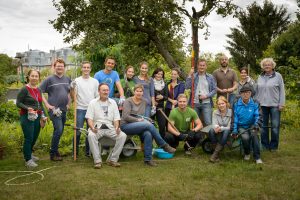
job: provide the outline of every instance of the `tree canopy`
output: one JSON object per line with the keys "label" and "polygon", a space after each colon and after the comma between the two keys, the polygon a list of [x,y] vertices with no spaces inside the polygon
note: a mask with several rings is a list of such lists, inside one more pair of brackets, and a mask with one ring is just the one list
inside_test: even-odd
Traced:
{"label": "tree canopy", "polygon": [[[103,51],[99,53],[100,49],[112,50],[113,47],[117,45],[122,53],[121,60],[130,61],[126,64],[138,63],[143,59],[147,60],[151,57],[156,57],[159,61],[163,58],[170,68],[178,67],[184,65],[186,54],[183,49],[183,39],[185,38],[184,21],[185,17],[188,17],[192,26],[193,34],[193,46],[196,54],[195,59],[198,59],[199,46],[198,41],[198,29],[208,27],[204,19],[213,11],[216,10],[218,14],[225,16],[231,13],[235,8],[232,3],[232,0],[205,0],[197,1],[197,6],[192,6],[192,12],[189,12],[185,1],[165,0],[95,0],[88,1],[82,0],[62,0],[58,2],[52,1],[59,13],[56,19],[50,21],[56,30],[64,34],[64,41],[70,43],[74,43],[77,50],[82,50],[87,53],[90,57],[101,60]],[[188,1],[194,2],[193,0]]]}
{"label": "tree canopy", "polygon": [[106,48],[121,43],[123,46],[123,52],[125,56],[135,58],[146,59],[149,54],[154,55],[158,53],[164,58],[166,62],[171,68],[180,66],[177,64],[184,60],[182,50],[182,27],[183,22],[172,0],[164,0],[160,1],[154,0],[94,0],[90,1],[78,0],[63,0],[58,3],[53,2],[59,13],[58,18],[52,21],[54,28],[63,33],[65,42],[77,42],[78,47],[93,54],[103,47]]}
{"label": "tree canopy", "polygon": [[241,25],[236,28],[231,28],[231,34],[226,36],[230,39],[226,42],[230,45],[226,47],[230,52],[232,56],[234,61],[237,65],[239,67],[247,66],[249,64],[253,70],[260,73],[260,68],[257,61],[262,57],[264,49],[266,50],[271,41],[287,29],[289,22],[290,24],[289,16],[287,13],[287,9],[282,6],[277,7],[270,1],[265,0],[262,7],[255,2],[249,6],[248,6],[246,10],[240,12],[237,16]]}
{"label": "tree canopy", "polygon": [[285,83],[285,85],[288,90],[290,98],[295,98],[300,100],[300,79],[299,81],[300,73],[300,36],[299,38],[300,32],[300,24],[299,19],[298,21],[290,25],[287,31],[282,34],[275,40],[271,44],[268,48],[264,53],[264,57],[273,57],[277,64],[276,68],[283,76]]}

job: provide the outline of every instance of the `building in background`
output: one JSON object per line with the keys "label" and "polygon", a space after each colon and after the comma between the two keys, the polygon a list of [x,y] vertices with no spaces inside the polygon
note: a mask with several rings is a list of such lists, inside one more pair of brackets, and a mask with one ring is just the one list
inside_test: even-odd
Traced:
{"label": "building in background", "polygon": [[[26,70],[26,68],[32,68],[40,70],[47,68],[51,68],[52,65],[57,58],[61,58],[65,61],[66,65],[66,69],[68,70],[75,67],[76,66],[75,59],[77,55],[77,53],[76,52],[72,50],[72,48],[67,47],[65,48],[58,49],[56,50],[52,50],[51,49],[49,53],[43,51],[37,50],[29,50],[24,52],[16,53],[16,58],[20,58],[23,66],[24,70]],[[19,72],[22,69],[18,69]]]}

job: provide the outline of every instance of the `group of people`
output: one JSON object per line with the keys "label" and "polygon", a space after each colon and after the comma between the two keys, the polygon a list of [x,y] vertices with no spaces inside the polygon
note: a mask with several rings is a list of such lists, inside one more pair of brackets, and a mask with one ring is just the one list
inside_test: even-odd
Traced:
{"label": "group of people", "polygon": [[[134,66],[128,66],[124,72],[124,78],[120,80],[119,75],[114,69],[116,62],[114,58],[108,57],[104,61],[105,68],[95,74],[94,78],[90,77],[91,67],[91,62],[83,62],[81,67],[82,75],[72,82],[65,74],[65,62],[61,59],[57,59],[54,64],[54,74],[48,77],[38,86],[40,74],[37,70],[29,70],[27,84],[21,89],[17,98],[17,105],[20,109],[20,117],[24,138],[23,150],[26,167],[36,167],[38,158],[32,154],[33,147],[38,137],[41,128],[47,119],[44,114],[42,102],[45,106],[54,127],[49,160],[61,162],[62,158],[58,150],[60,138],[63,133],[66,119],[66,113],[71,104],[72,98],[76,97],[76,123],[78,128],[82,128],[85,121],[88,126],[88,136],[85,141],[85,156],[93,156],[95,168],[102,168],[101,150],[98,145],[99,139],[105,136],[115,140],[115,145],[108,156],[106,163],[110,166],[119,167],[118,159],[128,135],[139,135],[142,144],[144,155],[144,163],[149,166],[156,166],[157,164],[152,158],[152,140],[154,139],[158,146],[170,153],[174,153],[180,141],[184,141],[185,154],[191,154],[190,150],[198,144],[202,136],[200,130],[204,127],[211,127],[208,135],[214,147],[214,152],[210,158],[211,163],[219,161],[219,153],[224,147],[229,137],[241,137],[245,160],[250,160],[250,151],[252,146],[254,159],[258,164],[263,162],[260,157],[260,142],[257,134],[261,130],[261,142],[264,148],[273,151],[278,150],[279,136],[280,112],[284,108],[285,98],[284,84],[280,74],[275,71],[276,63],[270,58],[261,60],[262,73],[256,82],[248,76],[247,68],[240,68],[240,81],[234,70],[229,67],[227,58],[224,54],[220,59],[220,67],[211,74],[207,73],[207,64],[205,60],[199,59],[196,71],[193,67],[189,73],[185,83],[179,80],[180,69],[171,69],[171,80],[166,83],[164,70],[158,67],[154,70],[151,77],[148,72],[149,67],[147,62],[141,62],[139,66],[139,74],[135,75]],[[75,145],[77,155],[79,149],[80,133],[78,130]],[[213,111],[215,94],[217,94],[217,109]],[[190,96],[185,95],[185,89],[191,89]],[[271,139],[269,135],[269,118],[271,122]],[[156,118],[158,128],[157,130],[153,122]],[[43,93],[49,94],[47,99]]]}

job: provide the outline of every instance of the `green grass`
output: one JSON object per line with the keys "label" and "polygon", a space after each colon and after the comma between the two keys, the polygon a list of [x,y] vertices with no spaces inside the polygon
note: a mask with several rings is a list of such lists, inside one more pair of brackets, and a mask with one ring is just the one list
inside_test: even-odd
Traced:
{"label": "green grass", "polygon": [[[102,169],[98,170],[93,169],[93,164],[91,159],[81,156],[75,163],[70,156],[65,158],[63,162],[54,163],[49,161],[48,155],[38,155],[42,158],[36,171],[55,166],[54,168],[41,172],[45,179],[37,183],[26,185],[8,186],[3,183],[8,180],[24,173],[0,173],[0,199],[114,199],[222,199],[269,200],[273,199],[284,200],[300,199],[300,137],[299,128],[291,130],[282,130],[280,148],[278,152],[262,152],[262,158],[265,164],[258,166],[252,162],[244,162],[239,152],[226,150],[222,152],[221,157],[222,161],[217,164],[208,163],[209,155],[205,154],[198,148],[190,158],[185,156],[180,148],[173,159],[165,160],[157,160],[159,166],[154,169],[143,165],[142,158],[143,154],[139,151],[136,157],[128,159],[121,159],[122,168],[114,168],[104,165]],[[0,171],[13,170],[26,170],[20,153],[18,157],[5,159],[0,161]],[[18,179],[10,183],[19,183],[30,182],[39,179],[40,175],[34,175]]]}

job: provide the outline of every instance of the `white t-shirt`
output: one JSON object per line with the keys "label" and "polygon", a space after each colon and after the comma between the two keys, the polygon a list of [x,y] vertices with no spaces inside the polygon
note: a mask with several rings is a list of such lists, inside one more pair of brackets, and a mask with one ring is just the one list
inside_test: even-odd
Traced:
{"label": "white t-shirt", "polygon": [[120,120],[120,116],[117,104],[114,100],[109,98],[108,100],[104,101],[104,102],[99,99],[101,98],[96,98],[91,101],[88,106],[87,112],[85,118],[93,120],[93,121],[96,126],[97,123],[97,127],[101,127],[102,124],[106,124],[109,129],[114,129],[113,122],[116,121]]}
{"label": "white t-shirt", "polygon": [[81,76],[75,79],[75,80],[77,87],[77,109],[87,110],[89,102],[99,96],[98,89],[99,82],[95,79],[91,77],[90,77],[87,79],[85,79]]}
{"label": "white t-shirt", "polygon": [[[205,95],[209,94],[209,87],[208,82],[206,78],[206,75],[199,75],[199,78],[195,94],[195,98],[194,103],[199,103],[199,95]],[[202,103],[210,103],[210,99],[209,98],[202,100]]]}

